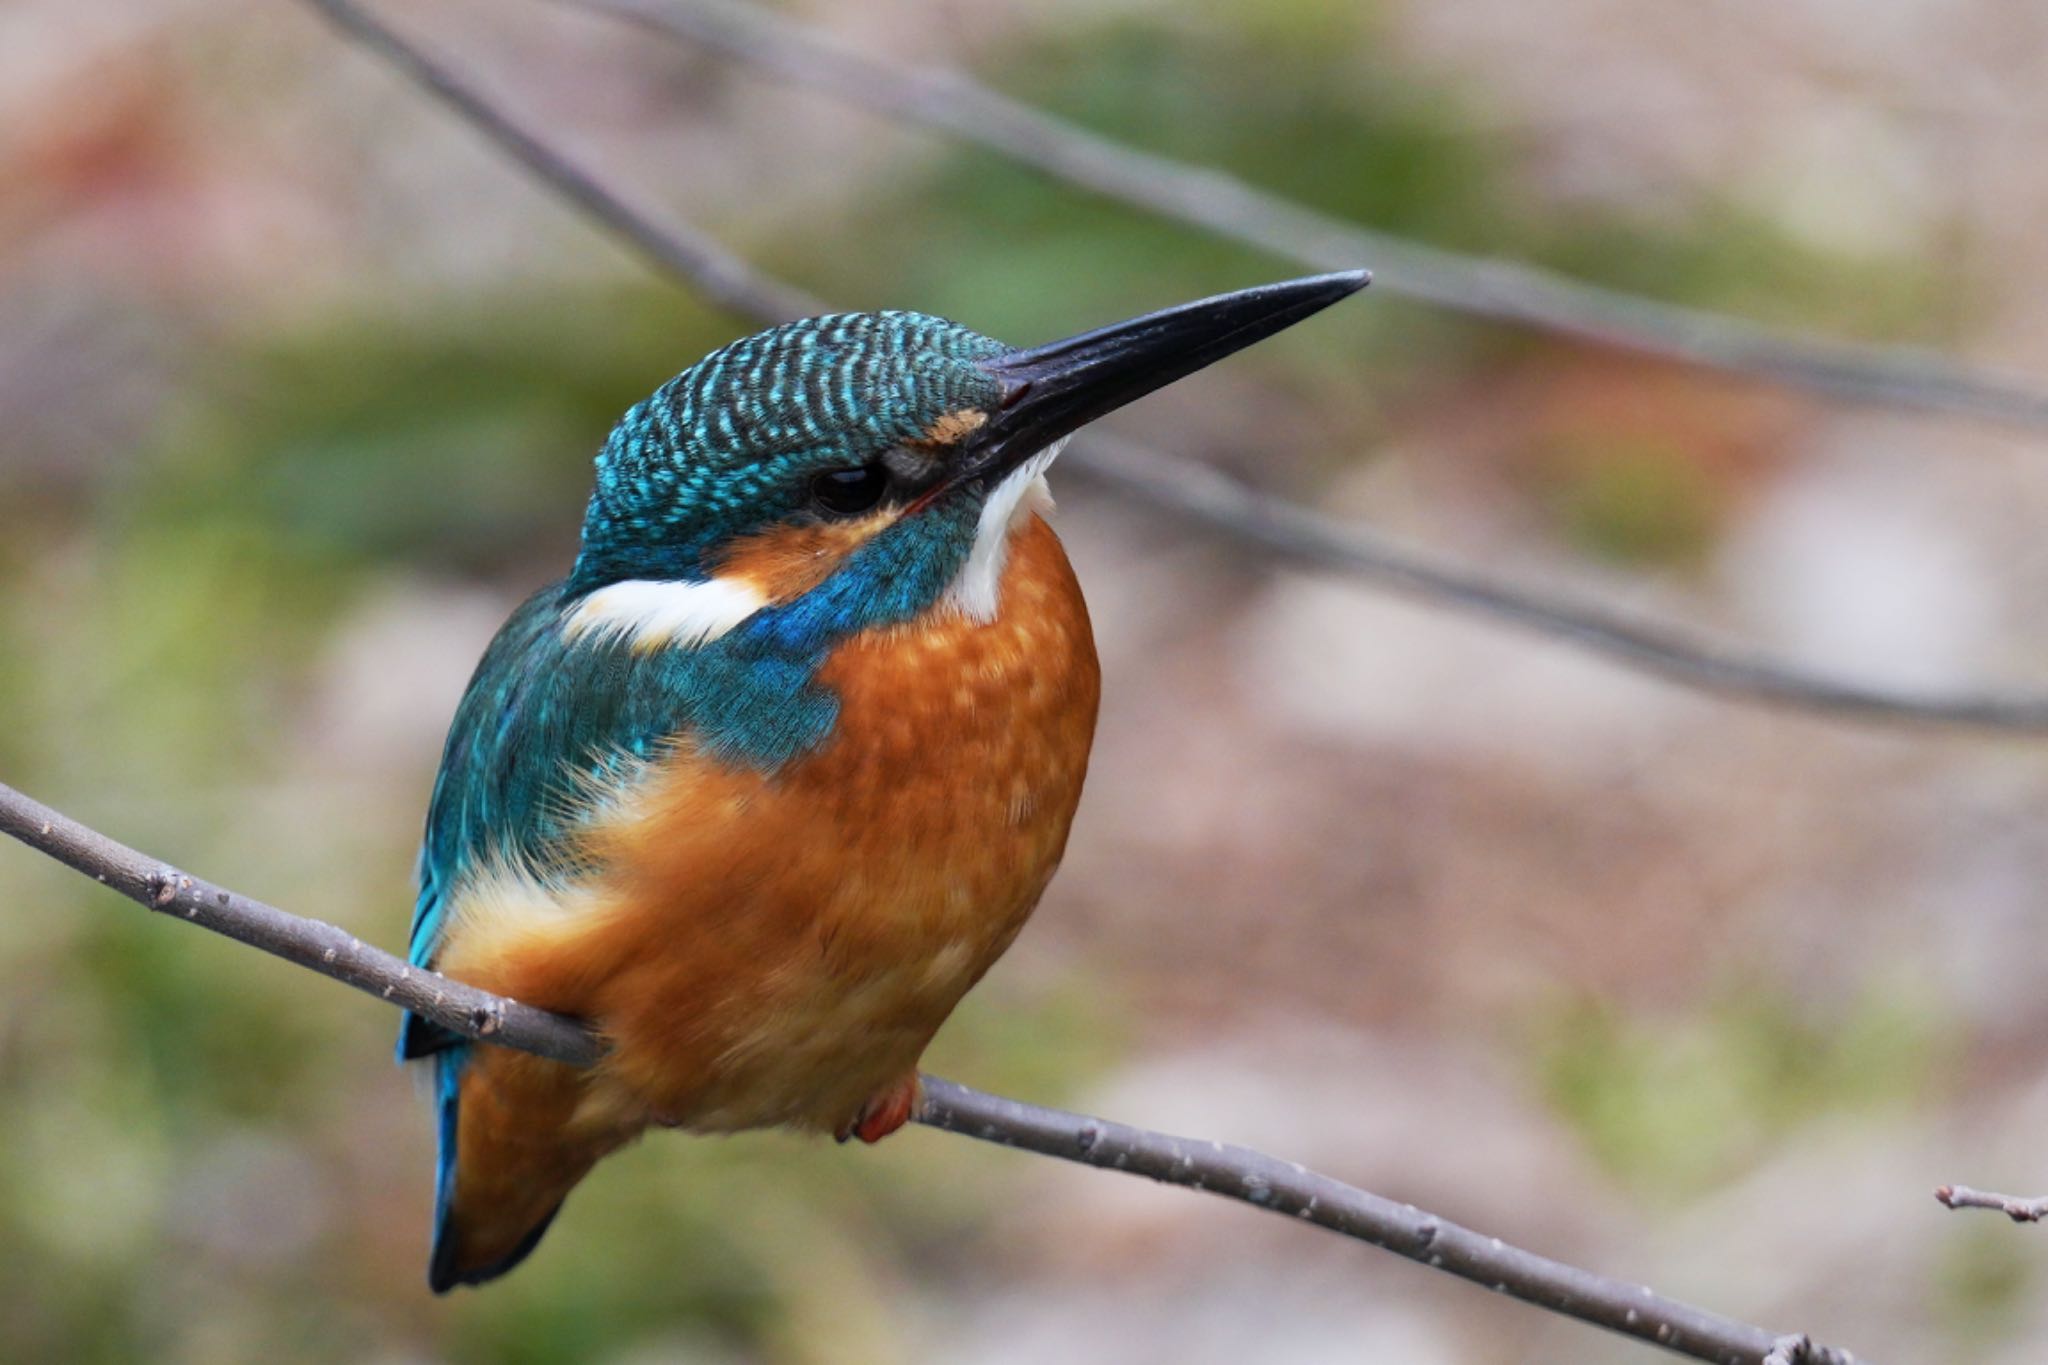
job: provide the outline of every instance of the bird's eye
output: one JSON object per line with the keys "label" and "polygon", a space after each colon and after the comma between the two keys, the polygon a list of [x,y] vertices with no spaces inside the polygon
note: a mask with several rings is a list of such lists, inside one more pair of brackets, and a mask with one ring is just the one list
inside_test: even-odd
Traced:
{"label": "bird's eye", "polygon": [[833,470],[816,476],[811,484],[813,499],[824,512],[835,516],[852,516],[869,511],[881,501],[889,486],[889,474],[884,467],[877,463],[858,467]]}

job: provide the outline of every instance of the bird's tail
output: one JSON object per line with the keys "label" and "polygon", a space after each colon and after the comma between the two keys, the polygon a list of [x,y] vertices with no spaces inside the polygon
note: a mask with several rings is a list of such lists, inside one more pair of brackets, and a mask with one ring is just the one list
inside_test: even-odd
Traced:
{"label": "bird's tail", "polygon": [[460,1284],[480,1285],[512,1270],[534,1250],[566,1196],[601,1157],[629,1140],[635,1130],[577,1122],[578,1109],[586,1093],[580,1072],[562,1064],[497,1047],[462,1045],[436,1054],[433,1059],[439,1142],[434,1229],[428,1279],[433,1292],[443,1293]]}

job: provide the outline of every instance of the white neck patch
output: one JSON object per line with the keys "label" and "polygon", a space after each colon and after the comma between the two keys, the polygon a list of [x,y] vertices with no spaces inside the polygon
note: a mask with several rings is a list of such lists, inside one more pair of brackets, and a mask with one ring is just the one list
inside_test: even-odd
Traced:
{"label": "white neck patch", "polygon": [[742,578],[714,578],[703,581],[673,580],[628,580],[610,584],[586,596],[563,625],[564,637],[570,641],[624,639],[640,652],[666,647],[690,648],[719,638],[769,604],[760,591]]}
{"label": "white neck patch", "polygon": [[1067,443],[1064,438],[1027,459],[988,494],[978,520],[974,543],[968,558],[941,600],[983,624],[995,618],[999,604],[1000,581],[1007,559],[1008,542],[1013,531],[1031,515],[1051,510],[1053,503],[1044,473]]}
{"label": "white neck patch", "polygon": [[[667,647],[690,648],[718,639],[771,603],[761,590],[745,579],[715,577],[706,581],[626,579],[589,593],[564,622],[563,635],[568,641],[622,639],[641,652]],[[994,620],[999,604],[1000,583],[1011,535],[1029,516],[1052,510],[1053,502],[1044,474],[1066,444],[1065,438],[1028,458],[988,495],[977,521],[974,547],[940,601],[983,623]]]}

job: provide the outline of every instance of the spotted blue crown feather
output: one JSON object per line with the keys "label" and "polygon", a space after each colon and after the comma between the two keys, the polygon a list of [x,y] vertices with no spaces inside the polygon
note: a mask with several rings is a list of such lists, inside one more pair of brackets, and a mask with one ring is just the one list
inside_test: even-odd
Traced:
{"label": "spotted blue crown feather", "polygon": [[583,590],[623,578],[684,578],[701,576],[706,552],[733,535],[796,512],[803,486],[796,474],[819,464],[857,463],[875,450],[920,437],[942,413],[994,402],[998,383],[974,362],[1003,352],[1002,344],[948,321],[920,313],[891,311],[833,315],[787,324],[727,345],[682,373],[624,415],[597,458],[597,485],[590,502],[573,585]]}

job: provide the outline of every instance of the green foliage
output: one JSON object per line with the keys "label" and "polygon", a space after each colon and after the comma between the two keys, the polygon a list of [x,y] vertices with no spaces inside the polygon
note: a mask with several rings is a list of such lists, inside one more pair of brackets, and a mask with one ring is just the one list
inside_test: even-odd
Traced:
{"label": "green foliage", "polygon": [[1948,1227],[1940,1246],[1934,1285],[1941,1320],[1957,1344],[1988,1349],[2019,1325],[2038,1297],[2037,1258],[2025,1238],[2015,1238],[2011,1225],[1991,1218],[1965,1218]]}
{"label": "green foliage", "polygon": [[1826,1115],[1894,1109],[1924,1097],[1949,1046],[1942,1021],[1910,987],[1886,982],[1837,1012],[1808,1009],[1785,989],[1745,986],[1677,1017],[1637,1017],[1594,1003],[1572,1003],[1536,1029],[1536,1064],[1544,1094],[1602,1164],[1647,1197],[1678,1201],[1733,1177],[1799,1124]]}
{"label": "green foliage", "polygon": [[[1350,37],[1363,20],[1343,6],[1293,5],[1279,15],[1258,7],[1211,6],[1199,11],[1056,25],[1007,50],[996,79],[1026,100],[1081,125],[1149,150],[1227,168],[1335,214],[1445,242],[1483,241],[1507,213],[1496,149],[1461,122],[1455,96],[1405,76],[1391,57],[1360,62]],[[1070,331],[1077,319],[1096,320],[1299,270],[1256,251],[1075,189],[984,152],[951,149],[883,186],[851,220],[831,223],[832,240],[870,239],[885,249],[851,263],[834,283],[855,296],[907,299],[1024,343]],[[1328,320],[1348,332],[1347,352],[1380,362],[1426,354],[1439,323],[1379,301]],[[1244,360],[1275,372],[1293,372],[1315,348],[1285,334]],[[816,247],[810,252],[830,271],[837,258]]]}
{"label": "green foliage", "polygon": [[1560,213],[1550,222],[1538,255],[1544,262],[1570,275],[1619,289],[1800,330],[1817,330],[1815,318],[1828,319],[1828,329],[1846,336],[1904,337],[1927,318],[1934,296],[1933,276],[1923,262],[1833,254],[1796,237],[1769,220],[1707,189],[1686,206],[1682,222],[1611,207]]}
{"label": "green foliage", "polygon": [[731,324],[652,285],[479,298],[468,306],[442,304],[419,318],[344,318],[295,335],[266,337],[231,361],[238,393],[195,409],[158,463],[159,481],[143,490],[143,500],[154,515],[242,516],[322,570],[403,556],[430,568],[491,569],[530,562],[533,541],[570,548],[590,482],[590,460],[620,413],[699,355],[731,337]]}
{"label": "green foliage", "polygon": [[[1370,9],[1308,0],[1279,7],[1216,4],[1056,25],[1007,48],[995,80],[1031,104],[1138,148],[1221,169],[1344,221],[1449,248],[1545,264],[1588,281],[1768,320],[1838,318],[1846,328],[1883,335],[1924,314],[1926,278],[1905,262],[1832,257],[1707,189],[1681,213],[1652,218],[1615,207],[1548,202],[1519,185],[1504,142],[1463,90],[1418,74],[1394,44],[1378,41]],[[1079,318],[1099,318],[1298,269],[1204,231],[1104,199],[977,149],[952,149],[879,187],[865,209],[829,223],[830,244],[871,240],[880,250],[851,254],[795,239],[792,259],[810,258],[845,296],[907,300],[1024,342],[1057,335]],[[1347,369],[1324,369],[1325,388],[1351,383],[1367,365],[1384,393],[1402,374],[1430,374],[1532,341],[1518,333],[1488,332],[1382,295],[1323,324],[1344,328]],[[1283,334],[1243,362],[1294,375],[1329,348]]]}
{"label": "green foliage", "polygon": [[1686,565],[1698,560],[1707,549],[1721,512],[1719,493],[1703,471],[1680,449],[1660,441],[1595,435],[1556,443],[1546,462],[1564,471],[1551,488],[1550,504],[1567,541],[1599,557],[1625,563]]}

